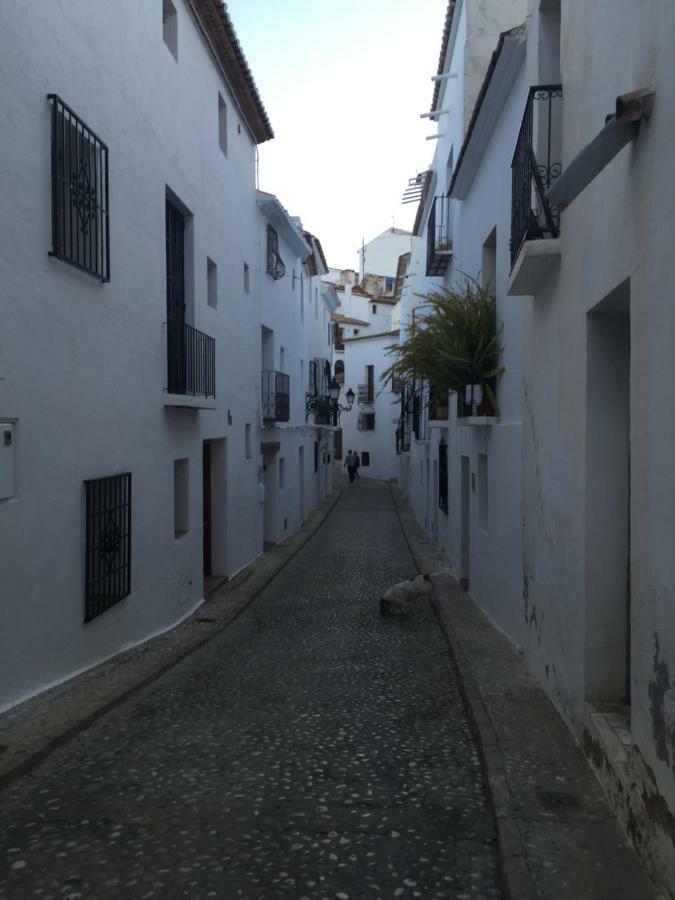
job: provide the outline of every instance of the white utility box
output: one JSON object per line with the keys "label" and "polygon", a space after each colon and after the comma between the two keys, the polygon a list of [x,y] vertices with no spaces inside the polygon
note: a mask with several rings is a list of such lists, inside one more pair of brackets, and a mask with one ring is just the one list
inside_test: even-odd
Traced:
{"label": "white utility box", "polygon": [[15,430],[13,424],[0,422],[0,500],[8,499],[14,496],[15,490]]}

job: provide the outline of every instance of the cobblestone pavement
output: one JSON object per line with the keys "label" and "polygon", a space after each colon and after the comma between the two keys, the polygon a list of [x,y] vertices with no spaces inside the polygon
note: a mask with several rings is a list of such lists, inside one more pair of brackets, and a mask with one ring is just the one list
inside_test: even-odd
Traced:
{"label": "cobblestone pavement", "polygon": [[448,665],[445,644],[429,611],[382,619],[374,599],[390,584],[414,574],[413,562],[401,533],[387,486],[363,480],[350,486],[323,527],[246,612],[217,638],[55,753],[45,763],[0,793],[0,897],[7,898],[256,898],[498,898],[494,825],[484,797],[479,760]]}

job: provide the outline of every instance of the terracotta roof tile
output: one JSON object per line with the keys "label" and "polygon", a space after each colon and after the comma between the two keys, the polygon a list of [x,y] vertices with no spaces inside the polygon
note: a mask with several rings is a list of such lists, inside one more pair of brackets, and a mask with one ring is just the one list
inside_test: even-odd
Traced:
{"label": "terracotta roof tile", "polygon": [[193,0],[194,6],[211,41],[216,54],[240,107],[242,113],[257,143],[262,143],[273,138],[274,134],[268,117],[257,89],[251,72],[236,34],[226,6],[221,0]]}

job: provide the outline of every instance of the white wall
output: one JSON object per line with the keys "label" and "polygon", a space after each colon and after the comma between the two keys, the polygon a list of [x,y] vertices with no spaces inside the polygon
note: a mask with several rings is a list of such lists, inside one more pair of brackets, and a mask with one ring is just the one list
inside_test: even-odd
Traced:
{"label": "white wall", "polygon": [[410,250],[411,234],[400,229],[388,229],[365,244],[365,248],[359,249],[360,280],[366,274],[387,276],[392,278],[396,276],[398,260],[399,256]]}
{"label": "white wall", "polygon": [[[256,466],[244,453],[245,422],[255,425],[259,400],[251,388],[259,376],[260,343],[255,294],[243,291],[243,262],[248,261],[255,281],[255,146],[185,4],[178,2],[178,62],[163,43],[161,5],[122,0],[114,5],[73,0],[67,4],[45,2],[33,16],[18,2],[4,7],[0,43],[3,84],[0,118],[12,124],[5,137],[0,168],[4,201],[0,212],[1,342],[0,420],[16,421],[16,494],[0,504],[0,568],[4,574],[0,610],[0,708],[170,626],[191,611],[202,599],[202,439],[226,440],[227,470],[214,480],[226,496],[227,513],[213,557],[231,573],[250,562],[260,552],[259,511],[255,504]],[[46,92],[57,92],[110,147],[111,281],[105,285],[47,255],[51,242],[50,193],[50,113]],[[192,252],[188,290],[192,324],[216,338],[216,409],[165,408],[166,362],[165,198],[167,186],[192,213]],[[131,596],[83,626],[83,480],[126,471],[133,473]],[[190,460],[189,533],[174,538],[173,464],[177,458]],[[218,265],[218,309],[206,305],[206,256]],[[218,139],[218,93],[228,104],[228,157],[223,156]]]}
{"label": "white wall", "polygon": [[[350,449],[357,451],[361,457],[365,450],[370,454],[370,466],[361,465],[360,476],[381,479],[398,478],[399,466],[396,454],[396,430],[400,409],[400,395],[392,393],[390,383],[384,386],[379,377],[390,364],[384,349],[397,341],[397,336],[384,335],[380,337],[358,338],[345,341],[345,389],[351,387],[356,393],[358,384],[366,384],[366,366],[374,365],[375,400],[373,404],[359,404],[357,399],[351,412],[343,412],[341,419],[343,434],[343,458]],[[358,430],[357,425],[359,412],[375,412],[375,431]]]}

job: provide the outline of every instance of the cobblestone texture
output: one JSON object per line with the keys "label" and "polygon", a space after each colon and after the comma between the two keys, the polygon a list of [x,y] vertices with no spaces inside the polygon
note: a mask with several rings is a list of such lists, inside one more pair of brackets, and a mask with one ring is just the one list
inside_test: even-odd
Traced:
{"label": "cobblestone texture", "polygon": [[2,816],[0,898],[200,897],[243,898],[489,898],[498,897],[494,824],[486,803],[478,755],[447,662],[447,650],[429,609],[404,617],[380,618],[375,600],[384,588],[416,573],[386,486],[364,481],[350,486],[324,526],[236,623],[133,699],[111,713],[0,794]]}

